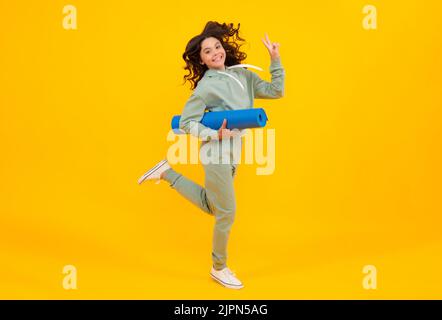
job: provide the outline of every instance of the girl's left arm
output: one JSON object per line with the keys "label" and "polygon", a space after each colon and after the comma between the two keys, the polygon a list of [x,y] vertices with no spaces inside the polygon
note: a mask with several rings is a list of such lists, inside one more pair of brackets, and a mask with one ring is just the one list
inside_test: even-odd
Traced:
{"label": "girl's left arm", "polygon": [[271,42],[267,34],[265,34],[265,39],[262,40],[268,51],[271,59],[270,71],[271,75],[271,82],[263,81],[258,75],[253,72],[246,72],[250,76],[249,80],[252,84],[254,98],[269,99],[274,99],[284,97],[285,73],[284,69],[282,65],[280,56],[279,49],[280,44]]}
{"label": "girl's left arm", "polygon": [[271,76],[271,82],[268,82],[260,78],[256,73],[251,71],[247,71],[247,74],[252,84],[253,93],[253,97],[257,99],[275,99],[280,98],[284,96],[285,78],[285,71],[281,63],[280,58],[276,58],[271,60],[270,70]]}

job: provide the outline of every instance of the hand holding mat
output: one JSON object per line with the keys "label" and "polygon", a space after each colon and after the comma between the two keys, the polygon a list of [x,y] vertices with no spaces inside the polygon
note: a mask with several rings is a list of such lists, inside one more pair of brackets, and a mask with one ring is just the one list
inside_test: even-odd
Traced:
{"label": "hand holding mat", "polygon": [[[222,125],[224,119],[227,119],[227,129],[231,130],[236,129],[257,128],[265,126],[268,119],[264,109],[260,108],[253,108],[249,109],[235,110],[220,111],[206,112],[200,122],[207,127],[218,131]],[[176,115],[172,118],[171,125],[175,133],[180,134],[185,133],[179,129],[180,115]]]}

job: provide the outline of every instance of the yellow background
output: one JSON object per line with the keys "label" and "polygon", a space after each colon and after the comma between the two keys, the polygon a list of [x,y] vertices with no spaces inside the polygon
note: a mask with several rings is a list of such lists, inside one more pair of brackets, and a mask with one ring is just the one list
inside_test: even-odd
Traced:
{"label": "yellow background", "polygon": [[[203,1],[0,1],[0,189],[0,298],[108,299],[207,299],[345,299],[442,298],[441,173],[442,38],[441,5],[436,1],[245,1],[229,2]],[[213,219],[186,201],[166,184],[137,184],[138,177],[165,156],[170,143],[166,141],[171,116],[180,113],[191,91],[182,84],[184,62],[181,57],[188,39],[200,32],[208,20],[239,23],[246,41],[247,62],[266,69],[260,76],[269,80],[269,54],[260,39],[266,31],[272,40],[280,43],[281,58],[286,71],[286,96],[279,100],[257,100],[255,106],[265,108],[270,119],[267,127],[276,129],[276,172],[270,176],[256,176],[256,165],[241,165],[235,184],[239,209],[229,244],[229,265],[246,285],[242,291],[224,289],[209,278]],[[372,4],[378,8],[378,30],[369,31],[362,29],[363,5]],[[63,6],[71,3],[77,7],[78,30],[63,30]],[[63,290],[63,266],[74,265],[78,272],[78,290]],[[365,290],[362,286],[364,265],[376,265],[378,290]],[[178,165],[176,169],[201,184],[203,180],[202,165]]]}

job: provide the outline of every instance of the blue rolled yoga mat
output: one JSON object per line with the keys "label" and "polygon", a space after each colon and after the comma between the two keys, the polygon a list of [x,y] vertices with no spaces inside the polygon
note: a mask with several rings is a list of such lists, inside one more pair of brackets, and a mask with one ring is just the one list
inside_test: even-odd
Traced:
{"label": "blue rolled yoga mat", "polygon": [[[227,121],[227,129],[238,129],[255,128],[264,127],[268,119],[264,109],[260,108],[251,108],[249,109],[206,112],[200,122],[205,126],[218,131],[222,124],[224,119],[228,120]],[[185,133],[179,128],[180,115],[175,115],[172,119],[171,126],[172,124],[172,128],[176,134],[181,134]]]}

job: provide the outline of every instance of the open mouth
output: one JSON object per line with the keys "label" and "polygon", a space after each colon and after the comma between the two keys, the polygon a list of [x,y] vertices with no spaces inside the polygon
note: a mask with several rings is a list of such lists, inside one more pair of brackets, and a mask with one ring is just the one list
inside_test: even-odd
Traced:
{"label": "open mouth", "polygon": [[221,55],[212,60],[214,62],[218,62],[222,60],[223,56],[224,55]]}

